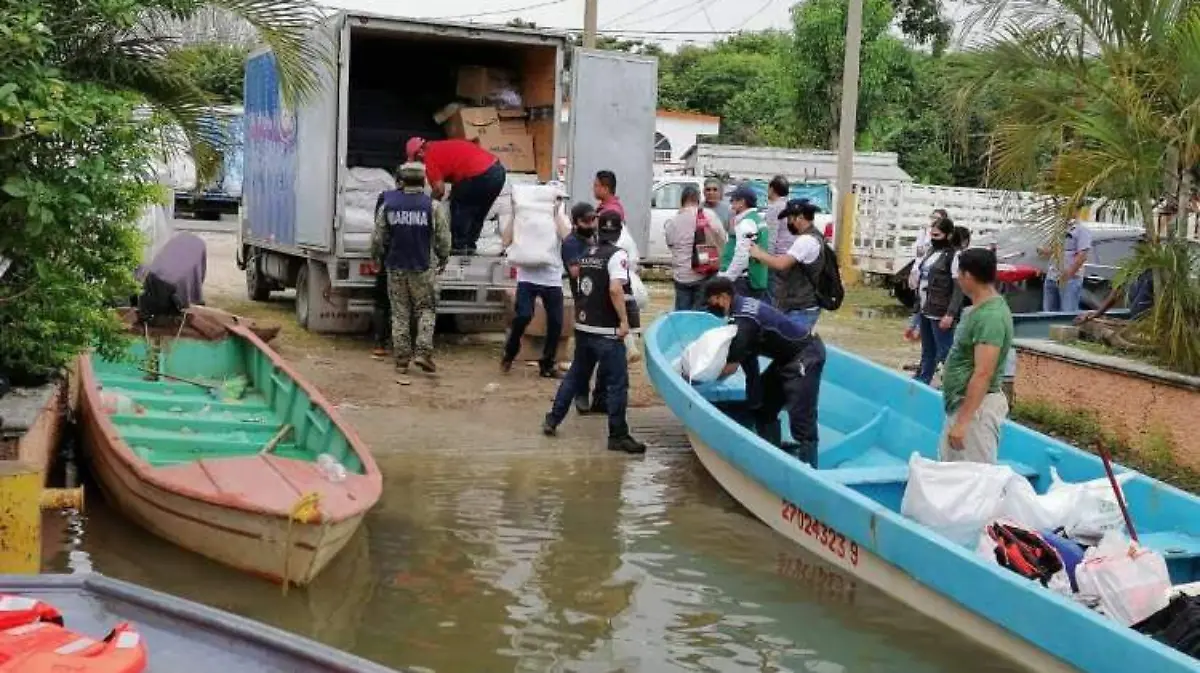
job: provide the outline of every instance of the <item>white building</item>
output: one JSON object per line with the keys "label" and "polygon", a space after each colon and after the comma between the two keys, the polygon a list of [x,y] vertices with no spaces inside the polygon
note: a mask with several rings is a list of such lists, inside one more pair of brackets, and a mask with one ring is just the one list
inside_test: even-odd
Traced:
{"label": "white building", "polygon": [[[696,145],[699,137],[719,134],[721,117],[685,112],[679,112],[659,109],[656,114],[656,131],[654,139],[654,172],[656,176],[666,173],[681,172],[684,166],[682,157],[688,149]],[[569,105],[564,104],[562,111],[562,123],[565,130],[569,118]]]}

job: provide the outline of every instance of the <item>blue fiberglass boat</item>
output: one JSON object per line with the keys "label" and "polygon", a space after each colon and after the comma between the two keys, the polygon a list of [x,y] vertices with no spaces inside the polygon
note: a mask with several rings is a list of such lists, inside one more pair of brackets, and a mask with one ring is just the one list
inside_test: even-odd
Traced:
{"label": "blue fiberglass boat", "polygon": [[[660,317],[644,335],[645,361],[653,386],[685,427],[697,456],[720,485],[764,523],[827,561],[968,636],[1037,671],[1084,671],[1088,673],[1177,672],[1200,670],[1200,663],[977,556],[899,513],[912,451],[933,459],[944,418],[940,393],[903,375],[830,346],[820,395],[820,469],[816,470],[770,446],[736,420],[744,411],[744,380],[740,372],[724,381],[692,386],[670,367],[684,346],[721,321],[706,313],[679,312]],[[1163,554],[1175,585],[1200,580],[1200,499],[1140,474],[1122,485],[1142,543]],[[1105,475],[1099,458],[1009,421],[1003,429],[1000,458],[1043,492],[1050,482],[1050,468],[1054,466],[1065,481],[1085,481]]]}

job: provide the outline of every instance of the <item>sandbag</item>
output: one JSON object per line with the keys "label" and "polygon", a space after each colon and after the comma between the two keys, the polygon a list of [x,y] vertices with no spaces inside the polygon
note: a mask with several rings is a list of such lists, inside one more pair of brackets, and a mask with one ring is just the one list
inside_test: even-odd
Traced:
{"label": "sandbag", "polygon": [[560,247],[555,210],[559,199],[566,196],[557,185],[512,185],[512,244],[508,247],[507,255],[511,263],[521,266],[534,267],[561,264]]}
{"label": "sandbag", "polygon": [[926,459],[914,452],[909,463],[909,477],[901,505],[901,513],[939,533],[956,543],[972,549],[978,548],[980,537],[985,525],[996,519],[1006,489],[1024,478],[1017,474],[1008,466],[966,462],[942,462]]}
{"label": "sandbag", "polygon": [[649,292],[637,273],[630,273],[630,282],[633,296],[637,305],[640,310],[644,311],[648,309],[650,301],[650,297]]}
{"label": "sandbag", "polygon": [[[1062,481],[1055,469],[1051,467],[1051,484],[1046,495],[1072,500],[1071,509],[1065,520],[1054,525],[1063,527],[1068,537],[1085,542],[1096,542],[1110,532],[1126,533],[1124,519],[1110,482],[1104,477],[1081,483],[1070,483]],[[1124,472],[1115,475],[1118,486],[1122,485],[1134,476],[1134,472]]]}
{"label": "sandbag", "polygon": [[359,167],[352,167],[347,170],[343,192],[365,192],[372,193],[376,196],[382,192],[397,189],[397,184],[395,178],[389,171],[377,168]]}
{"label": "sandbag", "polygon": [[733,325],[727,325],[707,330],[697,339],[684,348],[680,356],[674,362],[675,371],[693,383],[702,383],[716,380],[726,364],[730,346],[737,332],[737,327]]}
{"label": "sandbag", "polygon": [[1111,531],[1106,533],[1098,546],[1088,549],[1083,560],[1076,569],[1076,578],[1080,593],[1097,596],[1105,614],[1124,626],[1130,626],[1147,619],[1168,605],[1171,585],[1165,560],[1157,552],[1131,542],[1122,533]]}

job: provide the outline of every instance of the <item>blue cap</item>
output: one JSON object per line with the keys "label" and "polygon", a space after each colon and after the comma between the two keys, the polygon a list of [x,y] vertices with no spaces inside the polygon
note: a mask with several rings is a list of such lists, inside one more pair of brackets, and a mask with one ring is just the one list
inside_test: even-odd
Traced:
{"label": "blue cap", "polygon": [[757,193],[750,187],[746,185],[740,185],[730,196],[730,200],[743,200],[749,208],[757,208]]}

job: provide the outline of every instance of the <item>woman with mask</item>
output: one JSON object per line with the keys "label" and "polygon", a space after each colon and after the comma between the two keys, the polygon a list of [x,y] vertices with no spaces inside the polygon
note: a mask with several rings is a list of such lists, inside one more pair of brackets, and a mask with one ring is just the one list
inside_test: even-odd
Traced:
{"label": "woman with mask", "polygon": [[957,272],[958,250],[954,247],[952,239],[955,229],[953,222],[944,217],[934,221],[929,233],[929,248],[919,263],[914,265],[910,278],[910,284],[918,289],[919,304],[918,312],[906,333],[909,340],[919,336],[922,347],[921,363],[915,378],[929,385],[938,366],[946,359],[953,341],[953,327],[963,301],[963,295],[957,283]]}

